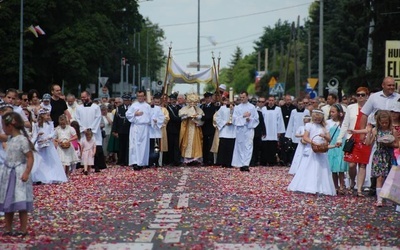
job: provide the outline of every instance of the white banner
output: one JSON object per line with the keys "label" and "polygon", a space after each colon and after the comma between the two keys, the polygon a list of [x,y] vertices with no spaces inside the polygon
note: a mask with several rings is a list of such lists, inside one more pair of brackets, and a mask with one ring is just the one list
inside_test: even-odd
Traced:
{"label": "white banner", "polygon": [[172,58],[170,60],[170,64],[168,70],[168,78],[169,82],[182,83],[207,83],[212,81],[215,80],[215,75],[213,67],[211,67],[202,71],[194,72],[195,73],[186,71]]}

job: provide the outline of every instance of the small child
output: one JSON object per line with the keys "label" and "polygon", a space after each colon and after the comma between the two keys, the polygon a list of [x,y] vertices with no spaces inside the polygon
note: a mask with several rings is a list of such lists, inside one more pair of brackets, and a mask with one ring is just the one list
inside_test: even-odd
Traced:
{"label": "small child", "polygon": [[55,132],[53,121],[51,119],[49,111],[44,109],[39,110],[38,122],[33,124],[32,133],[32,139],[34,143],[36,150],[43,160],[40,165],[32,171],[32,178],[34,182],[45,183],[49,184],[54,183],[67,182],[68,180],[66,175],[60,158],[53,142],[53,139]]}
{"label": "small child", "polygon": [[384,182],[384,181],[388,174],[392,165],[393,164],[397,164],[394,157],[393,148],[398,147],[398,143],[394,136],[395,132],[392,125],[392,121],[391,116],[389,111],[380,110],[376,116],[376,127],[371,129],[371,127],[367,127],[368,137],[367,135],[366,144],[370,145],[376,141],[377,148],[373,154],[372,163],[372,167],[371,176],[377,178],[376,187],[376,191],[377,201],[375,205],[378,207],[382,207],[382,199],[379,194]]}
{"label": "small child", "polygon": [[[28,212],[33,210],[33,191],[32,180],[30,177],[30,173],[32,169],[34,160],[33,155],[34,148],[24,128],[24,122],[22,118],[18,113],[10,112],[2,116],[2,124],[4,132],[9,136],[7,143],[6,154],[6,160],[4,164],[0,166],[0,211],[5,212],[5,231],[2,236],[18,236],[25,237],[27,234]],[[17,210],[19,212],[20,224],[20,230],[16,232],[12,232],[12,227],[14,214]]]}
{"label": "small child", "polygon": [[[344,153],[342,149],[344,144],[340,147],[332,146],[335,145],[340,132],[340,128],[344,118],[344,112],[343,107],[339,104],[332,104],[330,111],[330,115],[331,119],[327,121],[331,138],[331,142],[333,142],[329,145],[333,147],[328,151],[328,159],[331,171],[332,171],[332,176],[335,187],[337,193],[342,195],[346,194],[345,189],[345,174],[348,170],[348,163],[344,161]],[[351,187],[349,192],[353,191],[355,183],[351,182]]]}
{"label": "small child", "polygon": [[77,138],[73,140],[71,140],[71,143],[75,151],[78,158],[78,160],[75,164],[71,165],[73,166],[71,171],[72,171],[78,168],[81,168],[81,147],[80,142],[81,138],[80,127],[79,123],[76,121],[72,121],[70,125],[73,129],[74,127],[77,137]]}
{"label": "small child", "polygon": [[[330,195],[336,195],[336,192],[329,166],[327,153],[319,153],[309,150],[309,154],[302,159],[298,169],[288,188],[289,191],[297,191],[307,193]],[[324,118],[324,112],[319,109],[314,109],[312,112],[312,122],[305,125],[305,132],[302,141],[307,144],[304,148],[308,149],[312,148],[311,144],[320,144],[326,142],[330,142],[330,136],[329,131],[325,128],[326,124]]]}
{"label": "small child", "polygon": [[[298,169],[300,164],[303,157],[303,152],[305,148],[305,145],[301,139],[300,142],[297,147],[293,159],[292,163],[289,170],[289,174],[296,174],[297,169]],[[300,138],[302,138],[304,134],[305,130],[305,125],[310,122],[311,122],[311,116],[307,115],[306,114],[303,118],[303,121],[304,125],[299,127],[296,131],[295,136],[295,137]]]}
{"label": "small child", "polygon": [[90,171],[90,166],[94,166],[94,158],[96,151],[96,142],[93,137],[93,133],[92,133],[91,129],[86,129],[84,133],[85,133],[85,138],[81,138],[81,151],[82,149],[81,156],[81,161],[84,166],[84,174],[87,175]]}
{"label": "small child", "polygon": [[78,158],[75,151],[73,146],[71,145],[71,141],[77,140],[76,130],[67,124],[67,118],[64,114],[59,116],[59,126],[56,128],[55,135],[56,142],[58,143],[57,152],[59,156],[64,167],[65,172],[68,178],[70,171],[70,166],[78,161]]}

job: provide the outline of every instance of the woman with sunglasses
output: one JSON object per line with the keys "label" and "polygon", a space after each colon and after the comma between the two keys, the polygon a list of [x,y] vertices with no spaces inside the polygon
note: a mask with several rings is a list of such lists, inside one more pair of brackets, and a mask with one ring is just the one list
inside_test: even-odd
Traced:
{"label": "woman with sunglasses", "polygon": [[[353,149],[351,153],[345,153],[344,160],[349,163],[350,191],[352,192],[356,184],[356,175],[357,177],[357,197],[364,197],[362,192],[362,188],[366,179],[369,180],[370,177],[366,178],[367,173],[366,168],[367,164],[368,164],[371,152],[371,146],[365,144],[364,140],[361,139],[359,134],[354,134],[352,135],[348,132],[350,131],[362,129],[360,126],[361,118],[362,117],[361,110],[367,100],[369,96],[369,92],[368,88],[364,87],[359,87],[356,92],[357,103],[349,105],[342,124],[336,145],[337,146],[341,146],[344,141],[352,136],[355,141]],[[358,172],[356,167],[356,166],[358,166]]]}

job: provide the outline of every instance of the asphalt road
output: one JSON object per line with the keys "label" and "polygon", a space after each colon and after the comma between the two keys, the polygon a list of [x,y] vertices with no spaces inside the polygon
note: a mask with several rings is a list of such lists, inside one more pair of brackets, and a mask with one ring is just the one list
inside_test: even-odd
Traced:
{"label": "asphalt road", "polygon": [[[334,197],[288,192],[287,187],[292,178],[285,167],[253,167],[250,172],[242,172],[237,169],[227,169],[215,167],[164,167],[134,171],[130,168],[110,167],[100,173],[95,173],[85,176],[78,170],[71,177],[69,183],[34,186],[35,200],[35,210],[30,216],[28,236],[24,238],[0,237],[0,249],[353,249],[400,249],[400,214],[390,202],[386,202],[384,207],[380,208],[373,207],[374,197],[360,198],[350,194]],[[4,230],[4,219],[0,216],[0,230]]]}

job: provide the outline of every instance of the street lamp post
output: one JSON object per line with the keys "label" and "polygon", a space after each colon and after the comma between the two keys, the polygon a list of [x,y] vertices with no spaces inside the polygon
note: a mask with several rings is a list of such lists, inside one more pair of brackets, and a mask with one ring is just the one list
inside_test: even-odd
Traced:
{"label": "street lamp post", "polygon": [[323,88],[324,82],[323,78],[324,76],[323,69],[324,71],[323,56],[323,0],[320,0],[320,13],[319,32],[319,58],[318,69],[319,67],[318,74],[318,95],[321,96],[323,95]]}
{"label": "street lamp post", "polygon": [[24,6],[24,2],[25,1],[21,0],[20,5],[21,5],[20,12],[20,40],[19,59],[19,90],[22,90],[23,88],[23,20]]}
{"label": "street lamp post", "polygon": [[[198,24],[197,41],[197,63],[198,63],[197,67],[197,71],[200,71],[200,0],[198,0]],[[199,86],[198,87],[199,89]]]}

